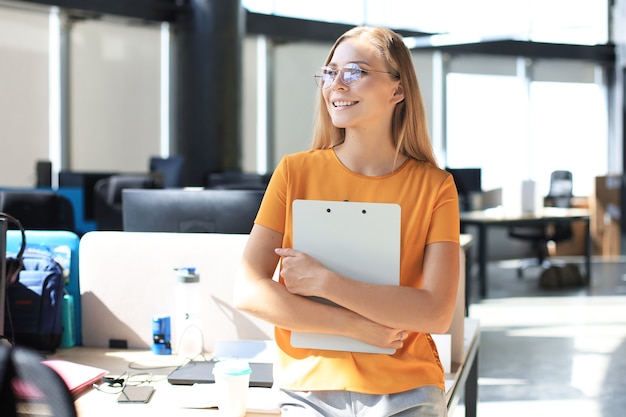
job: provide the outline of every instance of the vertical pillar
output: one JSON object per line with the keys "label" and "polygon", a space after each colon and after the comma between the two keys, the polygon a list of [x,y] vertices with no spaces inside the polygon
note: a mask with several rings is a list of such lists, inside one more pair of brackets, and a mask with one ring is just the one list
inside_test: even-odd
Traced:
{"label": "vertical pillar", "polygon": [[72,19],[68,14],[57,7],[52,7],[49,16],[49,157],[51,164],[51,187],[58,188],[58,173],[64,169],[68,169],[71,165],[70,157],[71,153],[70,130],[70,62]]}
{"label": "vertical pillar", "polygon": [[244,30],[244,15],[240,0],[189,0],[187,12],[181,12],[172,28],[171,78],[172,82],[172,153],[185,157],[184,185],[203,186],[208,173],[240,169],[241,125],[241,78],[242,46]]}

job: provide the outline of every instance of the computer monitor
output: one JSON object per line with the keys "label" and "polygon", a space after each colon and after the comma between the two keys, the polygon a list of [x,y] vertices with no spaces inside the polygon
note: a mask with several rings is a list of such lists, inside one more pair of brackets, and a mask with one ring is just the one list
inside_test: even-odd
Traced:
{"label": "computer monitor", "polygon": [[447,167],[446,170],[452,174],[456,185],[459,196],[459,202],[460,208],[462,211],[471,209],[470,204],[470,195],[473,193],[478,193],[482,192],[481,173],[481,168],[451,168]]}
{"label": "computer monitor", "polygon": [[123,230],[133,232],[163,232],[245,234],[249,234],[264,194],[264,190],[218,190],[208,189],[196,190],[174,189],[124,189],[122,197]]}

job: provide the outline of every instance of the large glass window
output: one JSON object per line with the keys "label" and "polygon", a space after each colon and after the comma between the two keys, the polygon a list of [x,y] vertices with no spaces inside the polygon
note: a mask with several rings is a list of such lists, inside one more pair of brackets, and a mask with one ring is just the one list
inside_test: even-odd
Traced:
{"label": "large glass window", "polygon": [[583,44],[605,44],[608,40],[608,1],[590,0],[508,0],[504,2],[499,0],[447,0],[443,1],[421,0],[320,0],[313,2],[298,0],[242,0],[243,7],[254,12],[333,22],[380,25],[434,34],[447,34],[472,37],[495,37],[545,42]]}
{"label": "large glass window", "polygon": [[608,172],[608,142],[606,101],[601,87],[594,83],[532,82],[530,88],[531,131],[530,140],[530,149],[531,173],[541,186],[540,190],[545,195],[548,191],[548,180],[553,169],[565,169],[573,172],[574,195],[589,196],[593,190],[595,176],[604,175]]}
{"label": "large glass window", "polygon": [[550,173],[555,170],[572,170],[574,181],[574,195],[587,196],[593,192],[593,177],[606,174],[608,167],[608,155],[607,108],[603,87],[595,83],[558,82],[531,82],[529,89],[522,77],[450,73],[447,77],[447,142],[446,165],[453,168],[470,167],[481,167],[483,190],[503,187],[505,199],[518,198],[522,181],[531,179],[536,182],[539,195],[547,195],[549,188]]}
{"label": "large glass window", "polygon": [[504,187],[510,182],[517,184],[523,179],[527,179],[529,168],[528,163],[529,157],[527,113],[525,84],[514,76],[494,76],[458,73],[452,73],[447,75],[447,104],[446,165],[451,168],[482,167],[482,187],[486,190]]}

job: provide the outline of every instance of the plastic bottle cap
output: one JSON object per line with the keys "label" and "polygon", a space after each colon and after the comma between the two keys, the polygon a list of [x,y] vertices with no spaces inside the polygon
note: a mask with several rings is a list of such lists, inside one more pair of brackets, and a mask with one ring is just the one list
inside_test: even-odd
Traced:
{"label": "plastic bottle cap", "polygon": [[176,268],[177,276],[177,282],[182,283],[195,283],[199,282],[200,277],[198,273],[197,275],[195,267],[185,267],[183,268]]}

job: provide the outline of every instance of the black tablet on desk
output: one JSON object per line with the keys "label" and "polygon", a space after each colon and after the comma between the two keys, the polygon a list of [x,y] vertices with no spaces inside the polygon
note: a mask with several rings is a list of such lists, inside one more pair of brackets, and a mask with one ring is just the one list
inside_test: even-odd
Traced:
{"label": "black tablet on desk", "polygon": [[[168,383],[175,385],[192,385],[198,383],[214,383],[215,381],[212,371],[216,361],[192,361],[171,372],[168,376]],[[258,363],[250,362],[250,366],[252,370],[250,377],[250,387],[272,387],[273,381],[273,363]]]}

